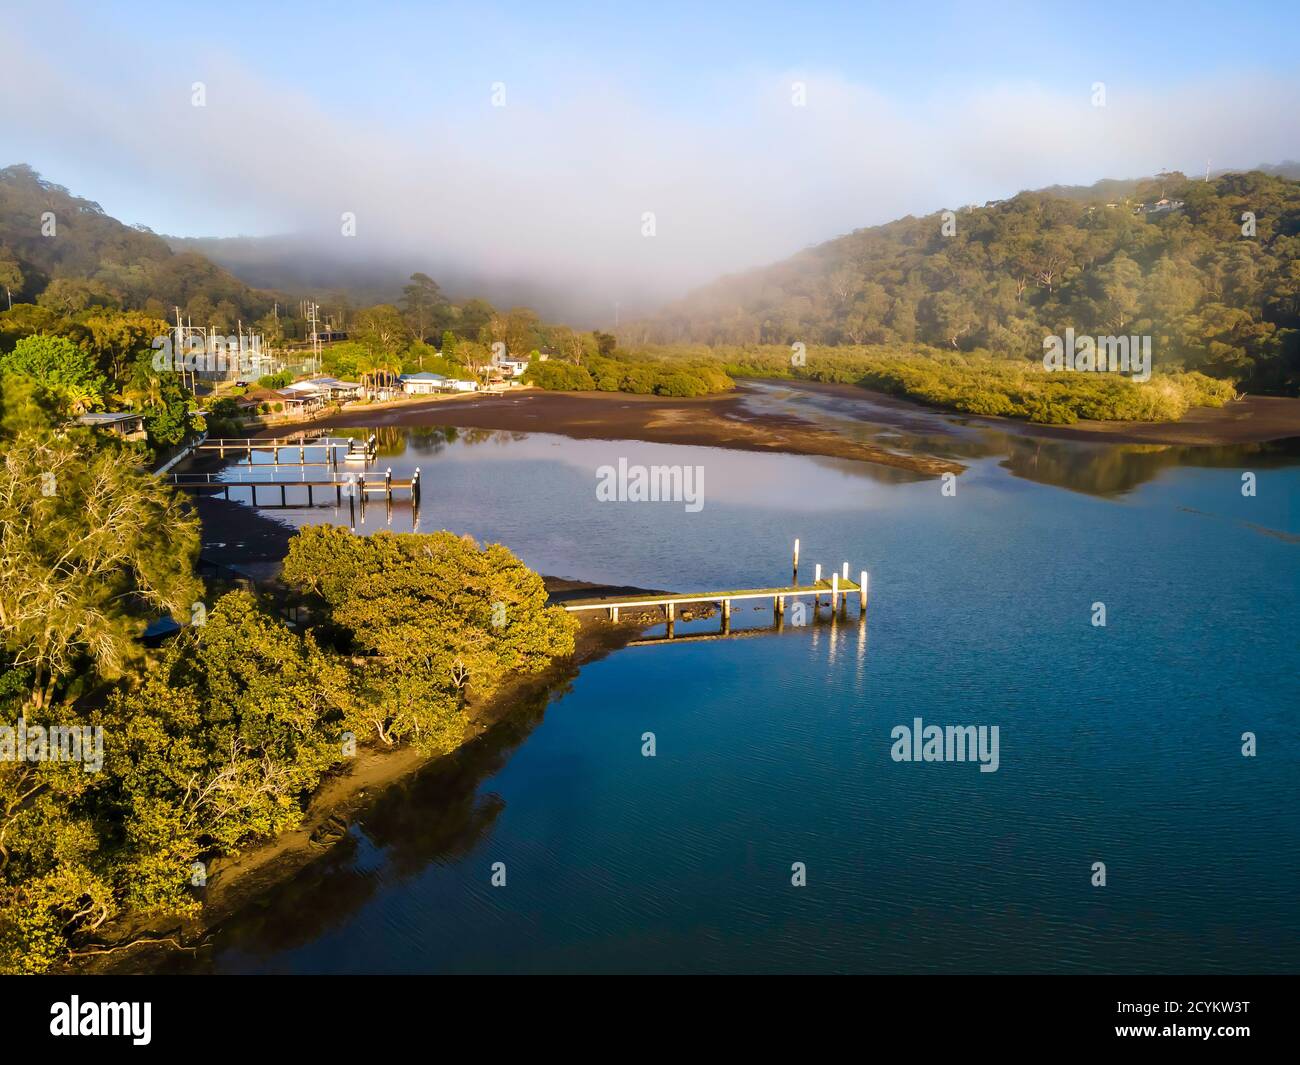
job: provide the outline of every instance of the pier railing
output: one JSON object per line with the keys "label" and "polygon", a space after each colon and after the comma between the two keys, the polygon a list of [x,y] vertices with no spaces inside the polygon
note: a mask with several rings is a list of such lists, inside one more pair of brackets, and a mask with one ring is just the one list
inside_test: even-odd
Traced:
{"label": "pier railing", "polygon": [[812,596],[814,610],[818,609],[824,595],[833,611],[845,611],[851,595],[856,594],[859,618],[865,619],[868,597],[869,575],[865,569],[860,570],[857,583],[849,579],[849,563],[827,577],[822,577],[822,565],[816,565],[813,583],[803,584],[798,583],[799,541],[795,540],[792,584],[784,586],[689,593],[650,593],[572,600],[561,604],[566,611],[577,613],[603,611],[613,623],[619,620],[621,610],[660,610],[671,631],[679,607],[692,604],[717,604],[721,607],[724,631],[729,629],[733,602],[752,600],[772,600],[774,615],[779,618],[785,614],[787,600]]}
{"label": "pier railing", "polygon": [[272,464],[281,464],[280,455],[281,451],[298,452],[298,465],[311,465],[306,458],[307,450],[318,449],[325,451],[327,465],[337,464],[341,455],[344,461],[372,460],[375,456],[377,447],[377,436],[373,432],[366,440],[350,437],[333,437],[322,435],[311,437],[304,435],[274,438],[234,437],[209,438],[196,445],[195,451],[215,451],[223,458],[230,454],[244,454],[251,466],[254,452],[271,452]]}
{"label": "pier railing", "polygon": [[292,487],[305,487],[307,491],[307,506],[315,505],[314,488],[334,489],[336,503],[341,503],[344,498],[365,500],[369,495],[382,495],[390,504],[396,491],[408,492],[413,503],[418,506],[420,499],[420,470],[417,466],[409,479],[393,478],[392,470],[318,473],[308,474],[305,469],[296,477],[255,474],[255,467],[220,471],[216,473],[185,473],[164,475],[164,482],[181,489],[198,492],[209,491],[222,494],[228,500],[231,489],[245,487],[251,489],[251,503],[258,506],[257,489],[279,489],[281,506],[287,506],[287,490]]}

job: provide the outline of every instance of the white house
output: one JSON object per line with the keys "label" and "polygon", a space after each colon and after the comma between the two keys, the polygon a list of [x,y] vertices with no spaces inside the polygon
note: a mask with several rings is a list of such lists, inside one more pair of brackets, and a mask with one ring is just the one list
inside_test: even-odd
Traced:
{"label": "white house", "polygon": [[424,395],[451,392],[472,392],[478,388],[477,382],[470,380],[462,380],[431,372],[421,372],[414,374],[403,374],[399,379],[404,392],[414,395]]}
{"label": "white house", "polygon": [[505,357],[494,356],[491,363],[493,370],[498,371],[503,378],[509,379],[521,376],[528,368],[529,360],[512,359]]}
{"label": "white house", "polygon": [[449,379],[444,375],[428,372],[421,372],[414,374],[406,374],[400,375],[399,380],[403,391],[408,394],[417,395],[434,394],[445,390],[445,386]]}

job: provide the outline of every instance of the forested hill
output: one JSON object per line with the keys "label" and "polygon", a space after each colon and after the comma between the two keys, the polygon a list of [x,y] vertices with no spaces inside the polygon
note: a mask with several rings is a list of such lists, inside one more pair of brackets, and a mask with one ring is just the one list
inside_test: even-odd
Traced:
{"label": "forested hill", "polygon": [[[271,310],[271,294],[256,291],[199,253],[175,253],[164,240],[146,229],[129,227],[106,214],[98,204],[72,195],[66,188],[43,180],[30,166],[18,165],[0,169],[0,300],[7,285],[14,303],[40,303],[66,315],[99,305],[141,310],[168,319],[177,304],[198,322],[235,325],[236,318],[251,321]],[[42,217],[53,214],[53,229]]]}
{"label": "forested hill", "polygon": [[1134,183],[1104,182],[1094,187],[1026,192],[1006,201],[953,209],[946,236],[943,212],[856,231],[771,266],[716,281],[645,321],[619,331],[623,342],[739,344],[927,344],[965,351],[979,348],[1010,357],[1042,358],[1044,337],[1073,327],[1078,335],[1152,335],[1153,361],[1161,370],[1180,366],[1234,379],[1250,390],[1295,393],[1300,386],[1300,182],[1254,170],[1194,181],[1177,172]]}

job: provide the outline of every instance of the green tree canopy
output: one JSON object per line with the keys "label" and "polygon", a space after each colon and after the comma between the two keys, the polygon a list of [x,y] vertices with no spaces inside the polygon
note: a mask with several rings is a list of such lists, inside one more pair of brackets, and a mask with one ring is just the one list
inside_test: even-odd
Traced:
{"label": "green tree canopy", "polygon": [[108,382],[88,354],[66,337],[39,334],[19,340],[12,351],[0,357],[0,373],[21,375],[31,379],[52,398],[59,409],[74,414],[101,407]]}
{"label": "green tree canopy", "polygon": [[406,735],[428,750],[445,750],[459,742],[464,728],[463,698],[471,689],[476,697],[489,696],[508,673],[530,673],[545,667],[552,657],[572,653],[575,623],[564,611],[546,606],[546,593],[541,580],[500,544],[479,548],[471,539],[444,532],[429,534],[395,534],[384,531],[362,538],[334,526],[305,527],[292,539],[282,578],[324,603],[344,646],[369,657],[366,681],[369,704],[356,712],[368,732],[388,744]]}
{"label": "green tree canopy", "polygon": [[0,475],[0,634],[14,666],[31,671],[28,705],[47,706],[84,656],[101,675],[114,676],[140,652],[139,639],[149,612],[187,615],[199,588],[191,573],[198,548],[197,524],[186,505],[156,479],[124,458],[119,448],[95,441],[90,431],[70,431],[61,436],[46,428],[26,428],[7,439]]}

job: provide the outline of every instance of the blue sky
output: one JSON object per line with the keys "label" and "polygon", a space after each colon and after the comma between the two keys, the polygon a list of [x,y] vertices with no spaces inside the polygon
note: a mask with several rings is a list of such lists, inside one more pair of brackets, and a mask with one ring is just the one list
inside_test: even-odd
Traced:
{"label": "blue sky", "polygon": [[[1297,4],[942,3],[366,4],[317,3],[109,4],[17,0],[0,36],[0,97],[6,100],[0,162],[25,162],[127,221],[186,236],[335,230],[340,210],[358,211],[371,254],[408,242],[505,272],[585,266],[594,279],[625,271],[624,288],[680,286],[777,257],[849,229],[1046,184],[1148,173],[1162,167],[1239,167],[1300,157],[1300,86],[1294,54],[1300,23]],[[637,242],[644,210],[660,214],[660,241]],[[791,84],[808,84],[807,108],[791,110]],[[508,107],[489,106],[492,83],[505,82]],[[206,86],[207,107],[190,107],[193,82]],[[1106,83],[1106,108],[1089,103],[1094,82]]]}
{"label": "blue sky", "polygon": [[[512,76],[536,93],[580,75],[615,81],[624,90],[667,107],[691,108],[715,78],[761,70],[813,69],[837,72],[904,96],[1011,80],[1062,89],[1103,78],[1133,89],[1186,82],[1219,72],[1266,71],[1292,75],[1300,8],[1292,2],[1149,5],[1101,2],[1073,3],[680,3],[627,4],[517,3],[253,3],[238,1],[219,5],[141,3],[72,4],[65,7],[101,40],[147,33],[158,55],[198,52],[235,55],[340,110],[379,106],[400,115],[462,99],[490,75]],[[42,2],[35,12],[59,10]]]}
{"label": "blue sky", "polygon": [[583,68],[666,103],[691,104],[696,89],[728,71],[806,67],[839,71],[902,94],[1011,79],[1065,89],[1083,79],[1109,78],[1135,88],[1186,81],[1218,71],[1261,70],[1292,73],[1299,8],[1292,2],[1143,5],[1128,3],[720,3],[588,4],[554,3],[268,3],[235,1],[202,9],[203,5],[134,3],[68,5],[101,39],[111,39],[127,28],[150,35],[160,57],[175,47],[236,54],[341,107],[367,100],[402,107],[390,90],[400,87],[410,108],[441,105],[448,94],[497,70],[543,88],[550,79]]}

